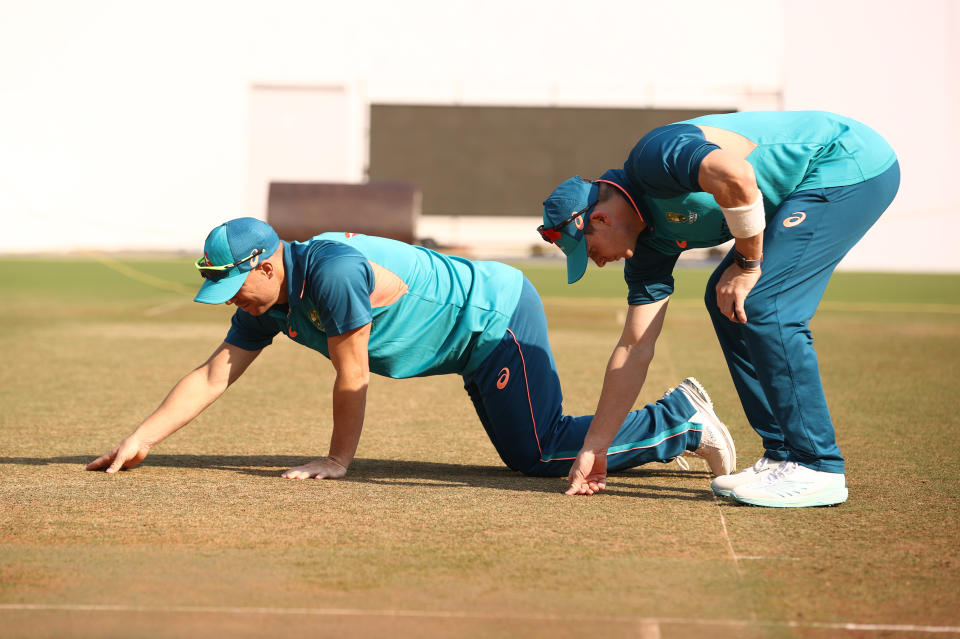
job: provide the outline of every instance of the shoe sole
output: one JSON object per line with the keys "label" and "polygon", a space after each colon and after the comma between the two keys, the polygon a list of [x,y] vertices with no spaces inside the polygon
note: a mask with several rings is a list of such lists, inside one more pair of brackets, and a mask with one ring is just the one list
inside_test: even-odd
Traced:
{"label": "shoe sole", "polygon": [[692,377],[687,377],[681,383],[680,388],[685,388],[684,383],[688,383],[691,388],[691,394],[683,393],[699,412],[703,408],[708,409],[701,412],[714,417],[713,421],[715,426],[717,426],[724,440],[726,447],[730,450],[731,454],[732,465],[730,471],[722,474],[733,474],[736,469],[736,451],[734,441],[727,428],[716,414],[713,408],[713,403],[708,393],[698,381]]}
{"label": "shoe sole", "polygon": [[848,488],[825,490],[810,497],[791,499],[773,499],[745,498],[731,493],[730,497],[742,503],[756,506],[778,508],[792,508],[834,506],[845,502],[848,497]]}

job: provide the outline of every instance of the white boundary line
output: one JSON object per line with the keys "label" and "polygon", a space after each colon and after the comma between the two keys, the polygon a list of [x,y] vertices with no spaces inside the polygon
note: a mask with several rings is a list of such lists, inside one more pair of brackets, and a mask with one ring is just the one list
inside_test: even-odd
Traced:
{"label": "white boundary line", "polygon": [[514,620],[521,621],[561,621],[616,622],[652,626],[671,625],[745,627],[755,626],[890,632],[960,633],[960,626],[943,626],[900,624],[882,624],[839,622],[805,622],[772,620],[692,619],[664,617],[602,616],[543,614],[488,614],[465,611],[437,611],[396,609],[314,608],[237,607],[221,606],[150,606],[91,604],[24,604],[0,604],[0,612],[85,612],[221,614],[236,615],[254,614],[265,615],[337,616],[350,617],[386,617],[432,619]]}

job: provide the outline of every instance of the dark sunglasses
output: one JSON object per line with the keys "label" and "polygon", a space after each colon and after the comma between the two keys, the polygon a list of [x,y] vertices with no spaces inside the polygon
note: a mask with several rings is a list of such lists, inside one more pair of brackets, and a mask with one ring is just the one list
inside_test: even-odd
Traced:
{"label": "dark sunglasses", "polygon": [[195,265],[203,278],[216,282],[221,280],[227,277],[229,270],[252,259],[257,256],[265,252],[265,249],[255,249],[249,256],[230,264],[220,266],[210,265],[206,256],[200,258],[196,261]]}
{"label": "dark sunglasses", "polygon": [[537,229],[543,240],[554,245],[560,239],[561,235],[559,231],[577,218],[587,213],[596,204],[595,202],[583,209],[575,212],[569,217],[554,226],[546,227],[543,225],[538,226]]}

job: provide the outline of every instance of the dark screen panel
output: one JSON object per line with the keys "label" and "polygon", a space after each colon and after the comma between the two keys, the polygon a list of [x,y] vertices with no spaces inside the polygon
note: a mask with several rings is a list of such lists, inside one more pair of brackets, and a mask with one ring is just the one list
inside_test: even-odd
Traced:
{"label": "dark screen panel", "polygon": [[375,105],[371,106],[369,180],[413,182],[423,191],[422,213],[444,215],[540,215],[540,203],[559,182],[576,174],[593,179],[607,169],[620,167],[630,149],[643,134],[657,126],[720,111],[652,109],[546,108],[397,105]]}

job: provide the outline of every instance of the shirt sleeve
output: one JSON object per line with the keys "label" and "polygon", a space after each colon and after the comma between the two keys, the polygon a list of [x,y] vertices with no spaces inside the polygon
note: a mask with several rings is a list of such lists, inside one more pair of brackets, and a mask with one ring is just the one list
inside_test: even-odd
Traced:
{"label": "shirt sleeve", "polygon": [[670,198],[687,193],[702,191],[698,181],[700,164],[706,155],[720,147],[707,141],[699,128],[690,124],[671,124],[654,129],[644,136],[631,151],[624,165],[624,170],[629,180],[642,188],[647,195],[656,198]]}
{"label": "shirt sleeve", "polygon": [[370,297],[375,287],[375,278],[373,269],[366,257],[354,248],[335,242],[327,242],[317,246],[310,254],[306,274],[306,290],[316,309],[323,329],[328,336],[337,336],[364,325],[372,321],[372,309]]}
{"label": "shirt sleeve", "polygon": [[674,280],[672,272],[680,254],[668,255],[656,251],[638,242],[633,256],[626,261],[624,269],[624,277],[628,287],[628,304],[633,305],[639,305],[648,304],[668,297],[674,292]]}
{"label": "shirt sleeve", "polygon": [[257,351],[271,344],[274,336],[281,331],[277,322],[266,315],[257,317],[237,308],[231,321],[231,327],[225,339],[226,342],[245,350],[252,351]]}

